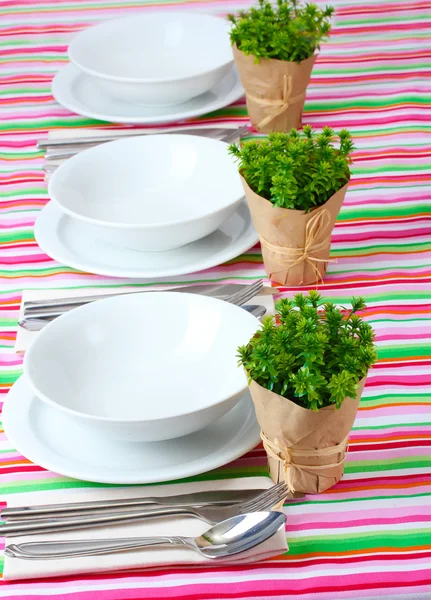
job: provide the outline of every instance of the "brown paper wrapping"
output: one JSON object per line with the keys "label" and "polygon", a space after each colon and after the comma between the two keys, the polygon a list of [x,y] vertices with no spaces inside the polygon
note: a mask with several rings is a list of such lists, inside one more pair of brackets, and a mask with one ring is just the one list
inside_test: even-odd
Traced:
{"label": "brown paper wrapping", "polygon": [[[365,383],[365,376],[358,384],[357,395],[355,399],[346,398],[339,409],[332,407],[325,407],[316,412],[299,406],[290,400],[272,392],[253,381],[250,385],[250,392],[256,411],[257,419],[263,434],[281,450],[281,461],[271,457],[267,452],[271,478],[276,483],[286,478],[290,492],[315,493],[323,492],[337,483],[343,475],[347,438],[352,427]],[[338,445],[342,447],[334,454],[331,448]],[[287,457],[285,474],[284,457]]]}
{"label": "brown paper wrapping", "polygon": [[282,285],[292,286],[309,285],[322,280],[325,273],[329,257],[332,231],[347,190],[348,183],[339,190],[323,205],[312,210],[308,213],[301,211],[276,207],[269,201],[255,193],[241,175],[242,182],[250,210],[254,226],[259,235],[266,272],[271,280]]}
{"label": "brown paper wrapping", "polygon": [[245,54],[234,45],[233,52],[241,83],[246,93],[247,108],[251,122],[254,128],[263,133],[277,132],[286,132],[292,129],[301,127],[303,110],[305,101],[306,89],[309,83],[316,55],[313,55],[299,63],[274,59],[262,59],[256,65],[254,56]]}

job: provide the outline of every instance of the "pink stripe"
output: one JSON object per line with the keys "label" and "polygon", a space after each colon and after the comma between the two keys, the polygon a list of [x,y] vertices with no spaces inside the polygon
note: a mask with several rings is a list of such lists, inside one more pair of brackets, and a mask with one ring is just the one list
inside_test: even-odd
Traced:
{"label": "pink stripe", "polygon": [[[409,459],[408,458],[430,457],[431,451],[430,446],[420,447],[419,446],[420,441],[416,437],[414,445],[410,448],[405,447],[397,449],[392,448],[386,450],[383,446],[378,450],[379,454],[379,460],[385,462],[386,460],[389,467],[390,461],[394,459],[401,458]],[[349,454],[348,462],[355,463],[363,461],[375,460],[375,449],[372,450],[356,451]],[[429,469],[429,465],[423,465],[423,468]]]}
{"label": "pink stripe", "polygon": [[431,505],[425,504],[413,508],[406,506],[402,507],[398,506],[396,508],[386,507],[383,514],[381,509],[372,509],[368,508],[365,513],[354,505],[352,510],[337,514],[335,519],[333,513],[326,513],[322,512],[317,515],[309,514],[310,515],[297,514],[296,512],[288,513],[287,527],[288,531],[301,531],[301,529],[319,529],[324,526],[342,527],[346,524],[355,523],[358,525],[365,525],[364,520],[374,520],[385,519],[389,522],[397,522],[397,519],[410,519],[416,515],[420,518],[428,519],[431,518]]}

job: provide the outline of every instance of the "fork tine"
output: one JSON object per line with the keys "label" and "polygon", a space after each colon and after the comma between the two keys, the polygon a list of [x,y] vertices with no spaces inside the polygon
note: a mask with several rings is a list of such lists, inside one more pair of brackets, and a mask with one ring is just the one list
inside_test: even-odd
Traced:
{"label": "fork tine", "polygon": [[264,510],[268,510],[272,508],[287,497],[289,492],[288,491],[287,486],[283,487],[285,488],[280,488],[275,496],[273,496],[265,501],[263,500],[253,512],[261,511]]}
{"label": "fork tine", "polygon": [[255,284],[254,289],[255,287],[255,293],[258,292],[260,292],[263,288],[263,281],[264,280],[260,279],[256,281]]}
{"label": "fork tine", "polygon": [[231,296],[228,300],[229,302],[238,306],[246,302],[255,296],[259,293],[263,287],[263,280],[258,280],[247,286],[245,289],[244,289]]}
{"label": "fork tine", "polygon": [[263,497],[266,497],[268,494],[273,492],[284,485],[284,482],[279,482],[281,483],[276,484],[269,488],[262,490],[260,494],[250,500],[241,503],[241,506],[245,508],[249,507],[253,505]]}
{"label": "fork tine", "polygon": [[[260,280],[255,281],[253,286],[253,292],[255,293],[261,291],[261,290],[263,287],[263,280],[259,279]],[[246,288],[243,290],[245,294],[246,293],[248,292],[248,288]]]}
{"label": "fork tine", "polygon": [[279,490],[285,487],[285,482],[281,482],[265,490],[261,493],[251,500],[241,503],[241,509],[245,512],[248,510],[252,511],[257,504],[258,506],[261,501],[273,497],[271,496],[276,496]]}
{"label": "fork tine", "polygon": [[257,288],[261,285],[262,281],[263,280],[259,279],[254,281],[250,284],[245,286],[236,293],[241,294],[246,294],[249,290],[253,290]]}
{"label": "fork tine", "polygon": [[286,486],[282,486],[267,496],[262,498],[260,501],[255,504],[253,508],[253,512],[257,510],[264,510],[268,506],[272,506],[278,502],[280,498],[282,498],[288,494],[287,488]]}
{"label": "fork tine", "polygon": [[230,296],[229,295],[228,301],[231,303],[235,303],[239,300],[245,295],[249,293],[250,293],[250,289],[254,291],[257,282],[253,282],[252,284],[246,286],[246,288],[239,290]]}
{"label": "fork tine", "polygon": [[246,134],[249,130],[245,127],[240,127],[240,128],[232,130],[232,132],[230,132],[224,136],[222,137],[221,141],[228,143],[232,142],[239,138],[240,141],[242,137],[242,136]]}

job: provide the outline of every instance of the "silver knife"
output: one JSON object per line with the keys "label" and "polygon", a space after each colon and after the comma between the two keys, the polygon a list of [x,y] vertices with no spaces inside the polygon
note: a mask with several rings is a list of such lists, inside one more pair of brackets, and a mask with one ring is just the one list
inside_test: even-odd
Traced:
{"label": "silver knife", "polygon": [[256,489],[244,489],[242,490],[215,490],[161,497],[153,496],[128,499],[109,499],[111,500],[66,503],[5,508],[1,510],[1,519],[16,522],[23,521],[27,518],[32,519],[38,515],[73,513],[84,511],[91,512],[98,509],[108,509],[128,507],[135,507],[157,505],[170,506],[174,505],[179,507],[186,506],[229,505],[247,501],[252,499],[264,490]]}

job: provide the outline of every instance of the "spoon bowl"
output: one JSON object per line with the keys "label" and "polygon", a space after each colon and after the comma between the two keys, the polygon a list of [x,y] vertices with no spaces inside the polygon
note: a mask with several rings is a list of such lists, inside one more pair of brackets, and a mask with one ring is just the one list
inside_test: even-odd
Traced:
{"label": "spoon bowl", "polygon": [[210,559],[220,559],[249,550],[262,543],[274,535],[285,523],[286,517],[283,513],[272,511],[264,511],[238,515],[218,523],[196,538],[163,536],[159,537],[111,539],[41,542],[26,542],[8,545],[5,549],[5,554],[10,557],[32,560],[58,559],[75,557],[107,554],[162,545],[177,546],[185,546]]}
{"label": "spoon bowl", "polygon": [[270,511],[264,511],[239,515],[223,521],[212,527],[200,536],[190,541],[196,545],[195,549],[208,558],[221,558],[246,551],[260,544],[274,535],[285,524],[286,516],[282,513]]}

